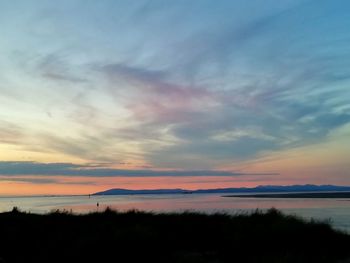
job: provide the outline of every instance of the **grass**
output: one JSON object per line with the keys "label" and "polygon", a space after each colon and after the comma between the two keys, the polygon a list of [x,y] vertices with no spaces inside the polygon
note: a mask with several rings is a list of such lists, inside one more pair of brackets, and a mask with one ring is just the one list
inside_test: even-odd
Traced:
{"label": "grass", "polygon": [[104,212],[79,215],[58,211],[43,215],[31,214],[15,210],[0,214],[0,262],[104,262],[160,262],[164,263],[183,262],[217,263],[222,262],[250,262],[289,263],[308,262],[326,263],[339,262],[350,257],[350,236],[344,233],[332,229],[329,224],[323,222],[305,221],[296,217],[284,215],[277,210],[272,209],[264,213],[259,211],[249,214],[240,214],[232,216],[224,214],[207,215],[193,212],[160,214],[132,211],[120,213],[108,209]]}

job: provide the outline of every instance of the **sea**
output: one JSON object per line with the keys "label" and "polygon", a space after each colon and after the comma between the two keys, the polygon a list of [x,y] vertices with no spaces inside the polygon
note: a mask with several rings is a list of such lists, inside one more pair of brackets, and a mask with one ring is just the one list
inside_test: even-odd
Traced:
{"label": "sea", "polygon": [[225,213],[232,214],[249,213],[253,212],[257,209],[264,211],[271,208],[276,208],[280,210],[284,213],[298,216],[308,220],[313,219],[317,221],[328,222],[336,229],[350,233],[350,198],[256,198],[226,197],[221,194],[170,194],[154,195],[146,194],[148,195],[82,196],[44,196],[22,197],[0,197],[0,212],[4,212],[9,211],[16,207],[22,211],[41,214],[59,210],[63,210],[78,214],[81,214],[98,211],[102,211],[109,207],[118,211],[139,210],[156,212],[172,212],[195,211],[206,213]]}

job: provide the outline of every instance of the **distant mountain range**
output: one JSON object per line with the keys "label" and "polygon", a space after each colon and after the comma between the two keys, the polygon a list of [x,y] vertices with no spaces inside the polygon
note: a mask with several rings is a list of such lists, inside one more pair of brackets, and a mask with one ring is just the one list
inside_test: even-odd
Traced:
{"label": "distant mountain range", "polygon": [[210,193],[221,193],[225,194],[230,193],[257,193],[296,192],[345,192],[350,191],[350,186],[321,185],[315,185],[308,184],[304,185],[295,185],[285,186],[271,185],[259,186],[252,188],[228,188],[206,189],[191,190],[177,189],[147,189],[141,190],[119,189],[117,188],[95,193],[92,195],[134,195],[157,194],[187,194]]}

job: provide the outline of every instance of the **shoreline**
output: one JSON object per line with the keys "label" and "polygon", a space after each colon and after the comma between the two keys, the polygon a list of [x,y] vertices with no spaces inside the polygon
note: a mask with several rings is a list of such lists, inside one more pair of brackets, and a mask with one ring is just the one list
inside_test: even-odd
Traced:
{"label": "shoreline", "polygon": [[265,194],[258,193],[260,194],[231,195],[225,195],[222,197],[230,197],[249,198],[315,198],[319,199],[324,198],[332,198],[330,199],[339,198],[350,198],[350,192],[310,192],[306,193],[271,193]]}

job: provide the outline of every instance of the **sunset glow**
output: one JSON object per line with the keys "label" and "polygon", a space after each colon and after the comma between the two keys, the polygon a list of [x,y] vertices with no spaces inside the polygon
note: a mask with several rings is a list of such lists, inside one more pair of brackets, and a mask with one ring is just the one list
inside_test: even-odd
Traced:
{"label": "sunset glow", "polygon": [[31,195],[88,194],[111,188],[144,189],[169,188],[197,189],[202,188],[253,187],[258,185],[321,184],[350,185],[350,52],[349,45],[350,35],[349,2],[344,0],[326,1],[290,0],[246,1],[242,0],[222,1],[152,1],[104,0],[100,1],[66,0],[57,2],[46,0],[0,1],[1,60],[0,66],[0,195]]}

